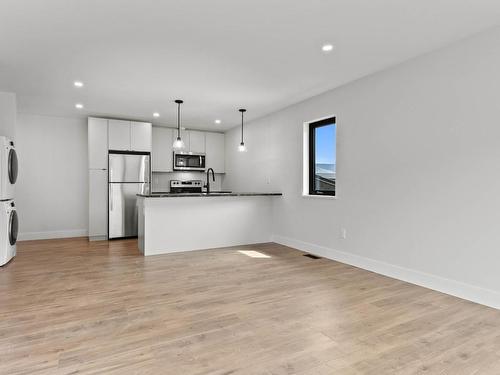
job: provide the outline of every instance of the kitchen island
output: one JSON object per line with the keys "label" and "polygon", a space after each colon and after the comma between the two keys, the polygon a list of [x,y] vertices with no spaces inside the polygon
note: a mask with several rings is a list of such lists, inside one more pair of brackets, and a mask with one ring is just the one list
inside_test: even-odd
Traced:
{"label": "kitchen island", "polygon": [[139,249],[145,256],[168,253],[267,242],[271,240],[273,200],[280,197],[281,193],[215,193],[201,193],[176,194],[166,193],[139,194],[137,202],[138,206],[138,237]]}

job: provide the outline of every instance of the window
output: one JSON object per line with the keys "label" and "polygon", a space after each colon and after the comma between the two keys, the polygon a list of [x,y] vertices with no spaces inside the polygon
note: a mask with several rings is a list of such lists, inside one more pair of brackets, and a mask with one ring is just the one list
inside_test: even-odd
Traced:
{"label": "window", "polygon": [[308,195],[317,195],[336,196],[336,124],[335,117],[329,118],[314,122],[308,124]]}

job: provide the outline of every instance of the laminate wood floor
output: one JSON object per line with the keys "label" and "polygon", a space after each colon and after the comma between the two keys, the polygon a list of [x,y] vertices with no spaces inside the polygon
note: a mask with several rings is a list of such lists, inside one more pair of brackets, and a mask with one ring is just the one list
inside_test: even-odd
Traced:
{"label": "laminate wood floor", "polygon": [[[329,260],[307,258],[299,251],[276,244],[266,244],[155,256],[144,258],[138,253],[135,240],[90,243],[81,238],[71,239],[20,242],[17,259],[0,269],[0,374],[342,374],[500,374],[500,312],[496,310]],[[240,254],[236,250],[254,250],[269,254],[271,258],[253,258]]]}

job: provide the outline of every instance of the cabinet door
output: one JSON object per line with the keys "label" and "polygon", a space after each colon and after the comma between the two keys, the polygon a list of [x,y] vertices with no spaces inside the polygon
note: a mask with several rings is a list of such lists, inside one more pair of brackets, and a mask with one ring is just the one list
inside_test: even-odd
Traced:
{"label": "cabinet door", "polygon": [[88,117],[88,165],[89,169],[107,169],[108,143],[108,119],[92,118]]}
{"label": "cabinet door", "polygon": [[[185,148],[181,151],[185,152],[189,152],[190,150],[190,131],[183,129],[181,129],[180,136],[184,143]],[[173,139],[174,141],[177,137],[178,132],[176,131],[178,130],[174,129],[173,134]]]}
{"label": "cabinet door", "polygon": [[151,152],[152,146],[152,123],[136,122],[131,122],[130,128],[131,130],[130,135],[131,141],[131,150],[136,151],[144,151]]}
{"label": "cabinet door", "polygon": [[189,151],[195,153],[205,153],[205,132],[195,131],[189,131]]}
{"label": "cabinet door", "polygon": [[173,130],[169,128],[159,127],[152,127],[152,172],[173,172]]}
{"label": "cabinet door", "polygon": [[107,183],[107,170],[89,170],[89,238],[96,237],[107,237],[107,194],[108,190]]}
{"label": "cabinet door", "polygon": [[118,120],[108,120],[108,148],[111,150],[124,150],[126,151],[131,149],[130,138],[130,121]]}
{"label": "cabinet door", "polygon": [[225,135],[220,133],[214,133],[206,132],[206,162],[207,168],[213,168],[216,173],[225,173]]}

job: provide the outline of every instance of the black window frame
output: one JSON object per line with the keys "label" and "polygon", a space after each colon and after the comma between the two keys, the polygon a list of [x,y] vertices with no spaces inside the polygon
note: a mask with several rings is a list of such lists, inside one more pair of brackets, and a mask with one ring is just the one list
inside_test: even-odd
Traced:
{"label": "black window frame", "polygon": [[[309,123],[309,156],[308,154],[309,162],[309,195],[320,196],[328,196],[335,197],[337,190],[336,185],[334,191],[328,190],[319,190],[315,189],[315,160],[316,156],[315,143],[315,130],[318,128],[329,125],[335,125],[335,136],[337,131],[336,126],[336,117],[334,116],[325,119]],[[335,137],[336,142],[337,137]],[[336,184],[336,177],[335,182]]]}

